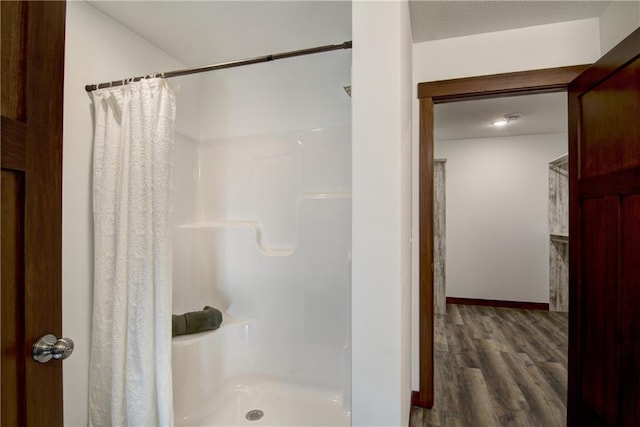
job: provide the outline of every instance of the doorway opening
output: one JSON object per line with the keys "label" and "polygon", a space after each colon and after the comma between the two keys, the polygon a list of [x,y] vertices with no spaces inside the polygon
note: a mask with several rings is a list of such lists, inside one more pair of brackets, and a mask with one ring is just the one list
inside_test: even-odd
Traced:
{"label": "doorway opening", "polygon": [[420,241],[419,248],[420,272],[419,284],[420,294],[419,300],[420,372],[420,390],[414,394],[413,405],[425,408],[432,408],[434,400],[434,306],[433,269],[424,267],[432,265],[434,253],[433,197],[434,193],[434,104],[448,103],[453,101],[556,92],[566,91],[569,83],[589,66],[587,65],[575,66],[487,76],[423,83],[419,84],[418,93],[420,100],[420,151],[419,191],[420,197],[419,207]]}
{"label": "doorway opening", "polygon": [[[552,299],[552,311],[567,311],[566,299],[568,282],[566,252],[568,229],[568,176],[567,165],[568,135],[567,92],[550,93],[463,101],[434,105],[434,285],[436,313],[441,310],[444,293],[451,302],[548,309]],[[493,125],[497,119],[511,115],[520,118],[502,126]],[[549,280],[550,271],[554,280]]]}
{"label": "doorway opening", "polygon": [[[412,417],[425,425],[560,425],[566,422],[568,313],[549,312],[550,295],[567,295],[567,268],[558,272],[558,260],[567,266],[567,260],[559,257],[568,242],[552,241],[550,231],[562,232],[566,235],[568,183],[566,169],[548,164],[568,151],[567,95],[565,92],[483,99],[436,104],[434,109],[434,379],[435,399],[431,412],[413,409]],[[518,112],[519,119],[501,128],[490,123],[512,112]],[[551,201],[564,201],[562,213],[551,215]],[[556,280],[548,279],[563,276],[561,291]],[[556,182],[565,184],[563,191],[556,191]]]}

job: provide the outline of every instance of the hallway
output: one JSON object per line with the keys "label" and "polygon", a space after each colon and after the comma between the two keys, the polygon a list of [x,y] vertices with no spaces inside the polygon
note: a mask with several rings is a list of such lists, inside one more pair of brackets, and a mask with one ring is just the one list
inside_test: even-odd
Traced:
{"label": "hallway", "polygon": [[547,427],[564,426],[566,417],[568,313],[460,305],[447,305],[447,316],[435,316],[435,403],[433,409],[427,410],[413,407],[411,414],[411,427],[425,426],[444,427],[543,426]]}

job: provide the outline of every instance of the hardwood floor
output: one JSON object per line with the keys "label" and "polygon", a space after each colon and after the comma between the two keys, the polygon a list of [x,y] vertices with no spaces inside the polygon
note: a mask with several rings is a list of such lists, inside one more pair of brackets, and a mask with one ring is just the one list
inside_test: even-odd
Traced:
{"label": "hardwood floor", "polygon": [[410,426],[457,427],[490,427],[497,426],[550,427],[566,425],[568,313],[460,305],[447,305],[447,315],[435,316],[435,404],[431,410],[412,407]]}

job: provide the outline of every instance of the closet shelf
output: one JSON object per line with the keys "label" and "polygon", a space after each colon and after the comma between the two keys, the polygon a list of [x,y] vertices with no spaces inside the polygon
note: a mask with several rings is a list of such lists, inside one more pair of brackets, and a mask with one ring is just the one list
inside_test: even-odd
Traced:
{"label": "closet shelf", "polygon": [[567,165],[568,163],[568,154],[566,153],[554,159],[549,162],[549,166],[555,166],[555,167]]}
{"label": "closet shelf", "polygon": [[550,233],[550,238],[552,241],[556,241],[566,243],[568,243],[569,239],[569,236],[566,234],[554,233]]}

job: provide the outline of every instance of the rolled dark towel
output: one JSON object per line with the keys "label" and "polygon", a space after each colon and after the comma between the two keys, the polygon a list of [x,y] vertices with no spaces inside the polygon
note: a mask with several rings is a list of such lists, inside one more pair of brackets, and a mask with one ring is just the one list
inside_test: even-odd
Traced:
{"label": "rolled dark towel", "polygon": [[172,336],[192,334],[219,328],[222,322],[222,314],[219,310],[206,305],[202,311],[190,312],[180,315],[172,315]]}

